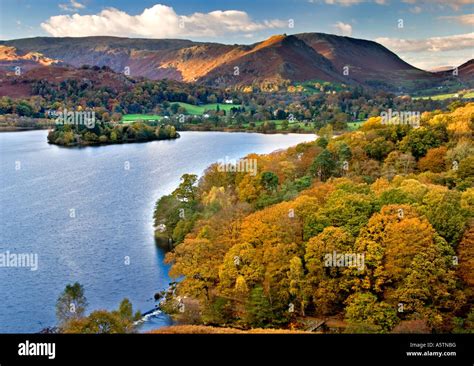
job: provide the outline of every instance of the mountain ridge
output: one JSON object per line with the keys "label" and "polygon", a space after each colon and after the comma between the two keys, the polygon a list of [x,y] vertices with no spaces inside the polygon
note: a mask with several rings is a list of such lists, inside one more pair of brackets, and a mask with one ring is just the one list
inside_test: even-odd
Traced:
{"label": "mountain ridge", "polygon": [[411,81],[421,81],[427,83],[434,83],[448,75],[429,72],[417,68],[404,61],[393,52],[377,42],[349,37],[338,36],[325,33],[301,33],[292,35],[282,34],[272,36],[265,40],[247,45],[201,42],[179,39],[153,39],[100,36],[92,37],[38,37],[4,41],[0,41],[0,50],[13,47],[18,57],[13,60],[8,60],[3,57],[4,52],[0,52],[0,69],[6,71],[11,70],[14,65],[24,66],[30,69],[35,66],[31,60],[26,61],[21,59],[24,55],[35,54],[41,59],[54,60],[53,64],[66,64],[77,68],[83,65],[106,66],[117,72],[129,71],[131,76],[145,77],[153,80],[166,79],[188,82],[195,82],[213,86],[234,87],[273,85],[278,89],[278,85],[311,80],[320,80],[340,83],[357,84],[385,89],[404,89]]}

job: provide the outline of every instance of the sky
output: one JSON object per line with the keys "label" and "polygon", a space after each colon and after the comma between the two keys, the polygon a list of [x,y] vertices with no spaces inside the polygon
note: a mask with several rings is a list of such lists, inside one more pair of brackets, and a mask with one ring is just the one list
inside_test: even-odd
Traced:
{"label": "sky", "polygon": [[0,0],[0,40],[46,36],[58,37],[67,36],[74,37],[104,35],[146,38],[177,38],[211,42],[249,44],[261,41],[275,34],[293,34],[305,32],[322,32],[373,40],[382,44],[411,64],[422,69],[432,69],[444,66],[457,66],[474,57],[474,0],[251,0],[230,1],[226,0],[114,0]]}

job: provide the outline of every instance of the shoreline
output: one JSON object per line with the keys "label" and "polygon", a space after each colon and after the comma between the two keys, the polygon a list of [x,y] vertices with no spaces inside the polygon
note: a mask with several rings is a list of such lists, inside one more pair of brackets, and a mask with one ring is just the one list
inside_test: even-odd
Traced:
{"label": "shoreline", "polygon": [[[171,325],[158,327],[145,333],[167,333],[169,330],[172,334],[177,328],[191,326],[188,324],[180,324],[177,313],[169,313],[161,306],[161,302],[157,302],[155,305],[155,309],[150,310],[142,315],[144,319],[155,312],[158,311],[167,316],[171,321]],[[230,132],[245,133],[257,133],[265,135],[314,135],[314,141],[319,137],[316,132],[306,133],[280,132],[275,131],[274,133],[266,133],[255,131],[239,131],[231,130],[233,131],[212,130],[208,131],[196,130],[179,131],[182,132],[207,132],[226,133]],[[152,226],[154,235],[155,245],[161,250],[167,253],[173,251],[174,247],[170,246],[169,242],[165,240],[166,244],[160,243],[158,238],[156,236],[157,228],[153,220]],[[154,208],[152,212],[152,219],[154,216],[156,206],[160,199],[166,195],[161,195],[155,202]],[[231,329],[237,333],[240,331],[235,328],[224,328],[229,330]],[[163,292],[168,292],[170,289],[169,284]],[[202,325],[198,328],[214,328]],[[285,333],[289,331],[281,329],[276,332],[282,331]],[[202,178],[205,171],[197,177]],[[215,326],[215,329],[222,329],[220,328]],[[273,150],[269,154],[278,150]],[[175,183],[179,186],[179,181]],[[190,331],[189,333],[194,333],[194,331]],[[291,148],[289,146],[285,149]],[[242,333],[246,333],[244,330]],[[299,145],[297,144],[292,146]]]}
{"label": "shoreline", "polygon": [[30,131],[43,130],[47,130],[51,129],[52,126],[38,127],[23,127],[10,126],[6,127],[0,127],[0,133],[5,132],[19,132]]}
{"label": "shoreline", "polygon": [[179,139],[180,137],[179,133],[177,133],[177,136],[173,138],[159,139],[155,139],[143,141],[123,141],[98,143],[84,144],[71,144],[67,145],[59,144],[48,141],[46,142],[50,145],[53,145],[65,148],[78,148],[97,147],[115,145],[133,144],[138,143],[145,143],[157,141],[173,141]]}

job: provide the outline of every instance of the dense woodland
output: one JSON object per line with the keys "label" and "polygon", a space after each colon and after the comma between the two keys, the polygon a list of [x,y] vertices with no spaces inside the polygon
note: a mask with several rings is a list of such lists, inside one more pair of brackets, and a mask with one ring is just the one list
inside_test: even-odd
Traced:
{"label": "dense woodland", "polygon": [[[331,125],[321,128],[317,141],[267,155],[249,155],[245,159],[257,159],[259,174],[220,171],[218,164],[211,165],[202,177],[185,174],[175,192],[158,200],[154,214],[157,242],[172,247],[165,260],[171,264],[171,275],[177,279],[169,290],[157,295],[163,308],[184,323],[247,328],[267,327],[296,329],[305,319],[340,318],[345,332],[472,332],[474,328],[473,294],[474,238],[474,142],[474,104],[461,105],[457,103],[447,112],[436,110],[422,114],[419,129],[404,125],[383,125],[379,117],[369,118],[358,131],[334,137]],[[364,253],[366,265],[362,271],[352,267],[326,267],[323,256],[334,251],[345,253]]]}
{"label": "dense woodland", "polygon": [[[300,85],[290,85],[285,89],[275,92],[243,91],[227,89],[219,89],[197,84],[189,84],[166,80],[154,81],[130,78],[114,73],[106,67],[100,68],[96,67],[96,79],[67,79],[57,82],[45,80],[19,80],[14,82],[26,84],[31,90],[32,97],[16,99],[0,97],[0,115],[11,114],[26,117],[45,118],[49,110],[94,110],[97,119],[102,122],[119,122],[124,114],[142,114],[151,113],[174,118],[187,112],[176,103],[183,102],[195,105],[210,103],[222,103],[230,98],[236,106],[229,112],[222,110],[209,112],[210,119],[204,122],[208,124],[207,129],[228,127],[241,128],[243,124],[261,121],[284,120],[293,120],[307,123],[318,129],[329,123],[337,130],[345,130],[347,122],[363,120],[372,117],[379,116],[381,112],[390,109],[416,111],[422,112],[445,108],[449,102],[429,99],[413,99],[407,95],[399,96],[381,91],[319,81],[305,82],[304,87]],[[186,116],[185,123],[177,118],[171,119],[177,129],[187,129],[191,124],[203,123],[202,117]],[[100,83],[111,78],[117,85],[105,86]]]}

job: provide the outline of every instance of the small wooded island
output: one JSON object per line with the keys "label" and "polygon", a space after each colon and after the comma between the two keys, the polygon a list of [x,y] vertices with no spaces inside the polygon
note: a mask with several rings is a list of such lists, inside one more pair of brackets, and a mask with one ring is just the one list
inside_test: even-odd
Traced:
{"label": "small wooded island", "polygon": [[180,137],[174,126],[167,125],[151,126],[141,122],[121,125],[97,124],[91,128],[84,125],[76,125],[70,124],[58,125],[49,133],[47,138],[49,143],[68,147],[79,146],[88,146],[125,143],[142,142],[158,140],[176,139]]}

